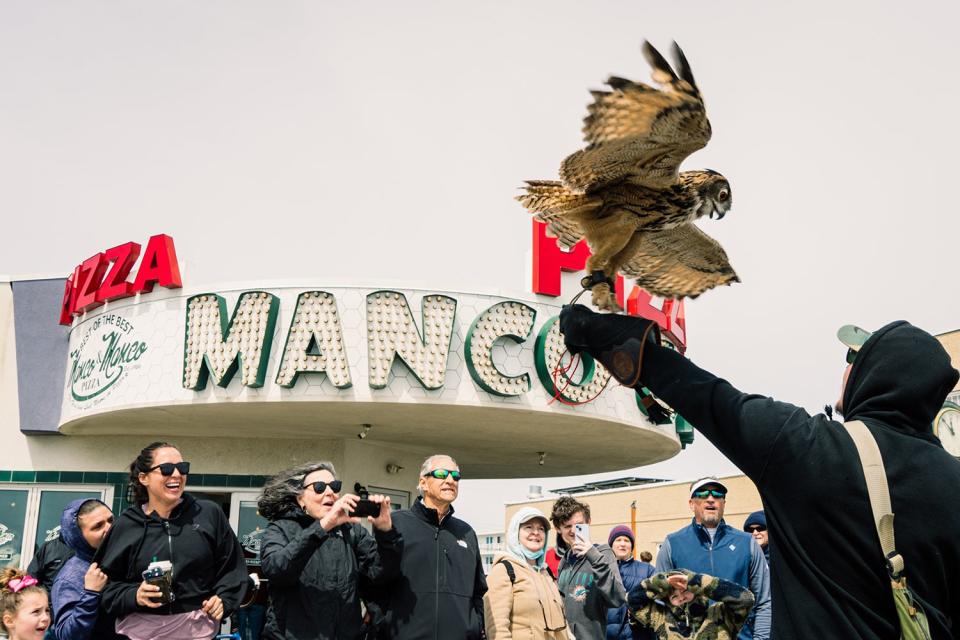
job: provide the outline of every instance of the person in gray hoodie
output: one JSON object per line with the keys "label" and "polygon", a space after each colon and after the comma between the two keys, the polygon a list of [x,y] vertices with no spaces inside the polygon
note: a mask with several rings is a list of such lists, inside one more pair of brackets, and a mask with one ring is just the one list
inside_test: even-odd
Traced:
{"label": "person in gray hoodie", "polygon": [[[558,576],[558,586],[564,598],[564,605],[569,630],[577,640],[604,640],[608,608],[618,608],[626,603],[626,592],[622,583],[614,553],[609,546],[592,544],[587,533],[590,517],[590,506],[580,502],[570,496],[563,496],[554,503],[551,514],[552,524],[569,549],[560,562]],[[586,529],[577,525],[587,525]]]}

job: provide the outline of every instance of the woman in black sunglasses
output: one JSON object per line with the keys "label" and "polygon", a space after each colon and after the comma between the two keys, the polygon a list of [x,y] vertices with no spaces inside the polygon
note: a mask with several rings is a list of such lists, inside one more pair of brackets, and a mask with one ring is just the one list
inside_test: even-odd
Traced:
{"label": "woman in black sunglasses", "polygon": [[[117,631],[134,640],[162,638],[166,640],[208,640],[219,631],[221,619],[231,614],[239,605],[246,589],[248,577],[242,549],[222,510],[212,502],[195,499],[184,490],[190,467],[174,445],[155,441],[143,449],[130,466],[129,490],[133,505],[121,513],[94,559],[110,579],[102,594],[102,606],[118,619]],[[155,562],[161,563],[161,577],[148,580],[143,573]],[[166,580],[165,589],[156,583]]]}
{"label": "woman in black sunglasses", "polygon": [[315,462],[282,472],[267,482],[258,504],[259,513],[270,521],[261,542],[261,571],[270,581],[270,604],[262,637],[266,640],[317,640],[336,639],[353,640],[363,637],[360,584],[371,586],[394,579],[400,570],[401,537],[393,526],[389,497],[370,495],[368,500],[379,507],[376,516],[366,516],[373,529],[373,536],[360,525],[360,518],[350,515],[358,509],[359,496],[339,493],[342,487],[330,462]]}

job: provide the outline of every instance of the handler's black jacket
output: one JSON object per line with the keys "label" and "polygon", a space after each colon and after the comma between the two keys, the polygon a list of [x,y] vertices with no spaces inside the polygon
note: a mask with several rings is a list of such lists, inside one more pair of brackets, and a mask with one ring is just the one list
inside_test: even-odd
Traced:
{"label": "handler's black jacket", "polygon": [[[224,604],[224,619],[237,609],[249,582],[242,549],[221,508],[212,502],[193,498],[189,493],[184,493],[181,503],[174,508],[169,519],[162,519],[154,512],[148,516],[138,504],[122,512],[94,558],[110,579],[103,592],[101,604],[112,616],[119,618],[133,612],[163,615],[188,612],[200,609],[203,601],[217,594]],[[142,582],[142,573],[155,557],[157,561],[170,560],[173,566],[172,588],[176,600],[155,610],[136,604],[136,590]]]}
{"label": "handler's black jacket", "polygon": [[[769,528],[773,609],[773,637],[782,640],[840,639],[889,640],[900,635],[884,559],[873,521],[865,481],[854,444],[843,426],[820,415],[810,417],[803,409],[756,395],[746,395],[667,348],[646,346],[641,382],[691,422],[758,486]],[[879,330],[862,346],[850,373],[843,399],[846,420],[863,420],[877,441],[885,464],[894,514],[897,549],[905,558],[908,584],[923,601],[935,640],[960,637],[960,494],[960,462],[946,453],[931,432],[932,419],[959,378],[942,346],[930,335],[900,320]]]}
{"label": "handler's black jacket", "polygon": [[402,540],[395,528],[387,532],[375,530],[373,537],[360,525],[342,525],[327,533],[317,520],[295,509],[268,525],[261,543],[261,568],[263,576],[269,579],[270,605],[263,636],[266,640],[353,640],[361,637],[361,609],[358,583],[361,575],[374,584],[395,578],[399,570]]}
{"label": "handler's black jacket", "polygon": [[405,540],[400,573],[398,580],[382,589],[387,599],[384,606],[390,638],[395,640],[475,640],[480,638],[483,627],[483,595],[487,590],[476,534],[468,524],[454,517],[452,506],[442,522],[438,522],[437,511],[426,507],[419,497],[411,508],[393,513],[393,523]]}

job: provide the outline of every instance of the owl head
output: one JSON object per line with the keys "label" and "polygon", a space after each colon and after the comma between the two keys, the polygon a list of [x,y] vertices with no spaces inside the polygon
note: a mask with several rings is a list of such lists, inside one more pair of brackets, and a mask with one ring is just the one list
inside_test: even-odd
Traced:
{"label": "owl head", "polygon": [[715,214],[718,220],[723,218],[732,206],[732,194],[729,183],[723,175],[715,171],[707,169],[705,170],[687,171],[680,174],[681,181],[685,186],[694,190],[699,198],[696,216],[698,218],[705,216],[712,218]]}

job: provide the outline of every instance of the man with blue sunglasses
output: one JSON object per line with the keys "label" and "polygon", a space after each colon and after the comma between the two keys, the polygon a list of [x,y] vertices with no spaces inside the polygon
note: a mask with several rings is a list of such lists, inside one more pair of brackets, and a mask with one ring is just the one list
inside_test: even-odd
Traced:
{"label": "man with blue sunglasses", "polygon": [[727,487],[714,477],[706,477],[692,483],[688,505],[694,515],[691,524],[667,536],[658,554],[656,566],[657,573],[683,569],[713,576],[732,582],[750,590],[754,595],[754,606],[739,636],[740,640],[765,640],[770,637],[771,621],[771,589],[768,565],[762,550],[751,535],[730,526],[723,520]]}

